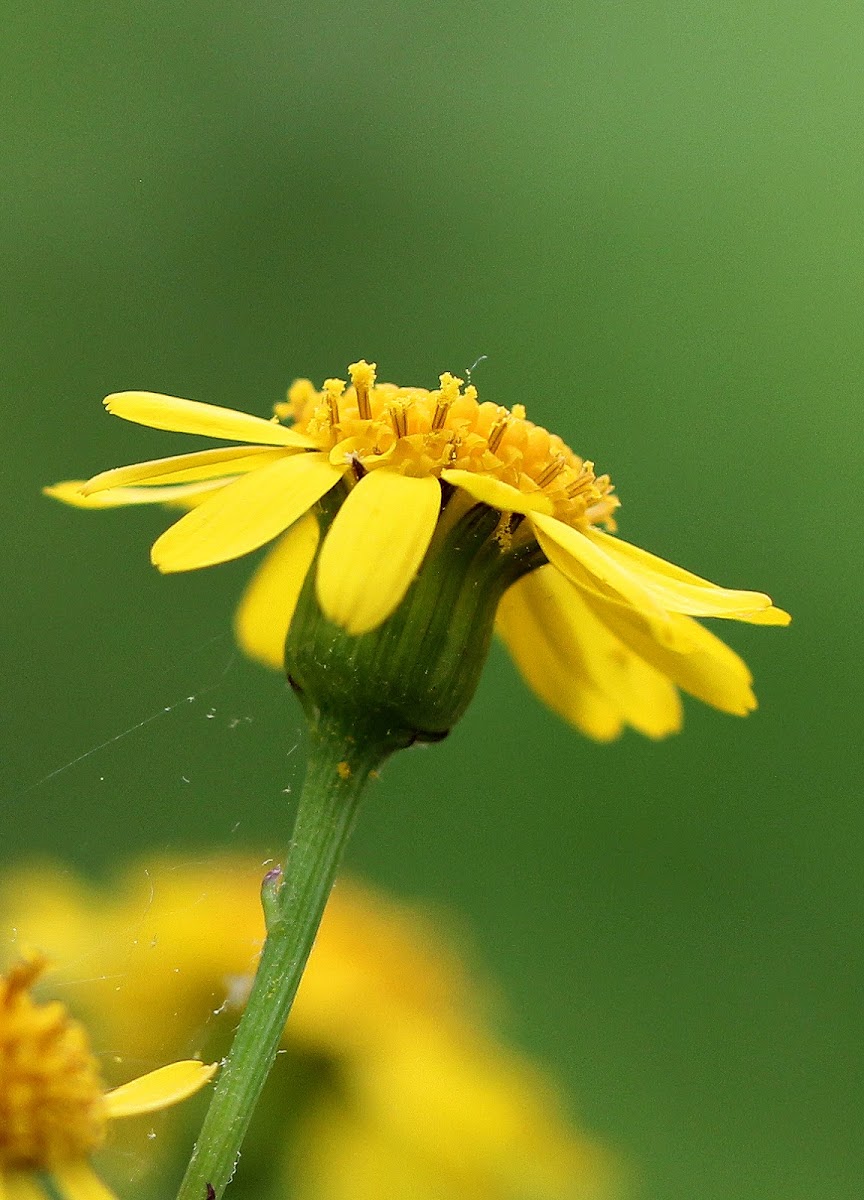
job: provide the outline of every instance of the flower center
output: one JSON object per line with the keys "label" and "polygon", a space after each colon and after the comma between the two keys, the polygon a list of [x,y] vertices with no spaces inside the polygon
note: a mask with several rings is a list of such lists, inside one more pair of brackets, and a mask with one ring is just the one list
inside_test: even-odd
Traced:
{"label": "flower center", "polygon": [[54,1163],[86,1157],[103,1142],[106,1122],[101,1083],[84,1029],[69,1017],[62,1003],[35,1004],[27,991],[45,966],[44,960],[36,958],[13,967],[0,981],[0,1168],[49,1169]]}
{"label": "flower center", "polygon": [[318,392],[309,380],[297,380],[289,390],[287,403],[275,405],[275,413],[329,452],[334,464],[359,463],[365,472],[384,466],[414,477],[439,474],[450,467],[497,479],[527,494],[540,491],[552,502],[555,517],[577,528],[601,523],[614,531],[613,513],[619,504],[608,475],[596,476],[593,463],[580,458],[557,436],[527,420],[524,405],[517,404],[511,409],[478,400],[476,388],[447,373],[440,376],[440,389],[405,388],[376,382],[375,365],[362,360],[350,366],[351,385],[330,378]]}

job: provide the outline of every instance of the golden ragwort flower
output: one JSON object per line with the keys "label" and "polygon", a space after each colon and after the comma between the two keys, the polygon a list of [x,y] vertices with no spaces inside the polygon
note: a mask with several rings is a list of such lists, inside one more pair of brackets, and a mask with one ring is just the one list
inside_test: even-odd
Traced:
{"label": "golden ragwort flower", "polygon": [[37,1003],[29,992],[46,965],[45,958],[34,956],[13,966],[0,980],[0,1199],[5,1200],[40,1200],[44,1195],[38,1176],[48,1174],[64,1200],[111,1200],[113,1194],[100,1180],[89,1163],[90,1155],[103,1144],[109,1119],[158,1111],[193,1095],[211,1079],[217,1067],[190,1060],[176,1062],[112,1090],[105,1091],[83,1026],[70,1017],[61,1002]]}
{"label": "golden ragwort flower", "polygon": [[[476,389],[445,373],[435,391],[376,383],[375,366],[362,361],[350,366],[351,386],[330,378],[318,392],[308,380],[297,380],[271,421],[228,409],[146,392],[123,392],[106,398],[107,411],[143,425],[242,443],[108,470],[86,481],[67,481],[45,491],[77,506],[98,508],[163,502],[192,508],[152,546],[152,561],[163,572],[190,570],[234,559],[278,538],[245,592],[236,616],[237,639],[253,659],[281,668],[285,641],[305,578],[314,561],[316,595],[325,617],[352,636],[375,630],[396,611],[436,539],[473,505],[501,514],[494,534],[503,564],[510,563],[512,581],[499,604],[496,627],[528,684],[551,708],[594,739],[611,740],[626,724],[653,738],[679,730],[682,718],[678,688],[729,714],[744,715],[756,707],[750,672],[739,656],[693,618],[716,617],[763,625],[786,625],[791,618],[762,593],[721,588],[614,536],[617,504],[609,478],[570,450],[559,437],[528,421],[521,403],[509,409],[478,400]],[[344,497],[322,541],[315,513],[320,501],[341,487]]]}
{"label": "golden ragwort flower", "polygon": [[[501,1043],[489,1027],[485,994],[429,915],[399,904],[354,881],[340,879],[331,895],[283,1040],[267,1102],[265,1166],[296,1200],[522,1200],[585,1200],[606,1194],[613,1172],[606,1155],[570,1123],[556,1089],[536,1066]],[[0,915],[13,917],[18,937],[67,956],[78,1002],[107,1041],[145,1059],[203,1041],[217,1058],[248,992],[265,931],[257,894],[262,860],[225,854],[201,859],[165,858],[132,866],[107,894],[55,869],[20,870],[0,884]],[[240,1167],[256,1160],[255,1126]],[[313,1076],[306,1091],[290,1085],[305,1070]]]}

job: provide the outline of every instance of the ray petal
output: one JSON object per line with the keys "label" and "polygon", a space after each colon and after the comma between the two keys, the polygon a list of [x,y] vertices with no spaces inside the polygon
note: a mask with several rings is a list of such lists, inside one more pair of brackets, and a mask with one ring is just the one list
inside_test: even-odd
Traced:
{"label": "ray petal", "polygon": [[788,626],[792,619],[790,614],[776,606],[772,606],[758,611],[745,613],[735,613],[733,619],[754,625],[784,627]]}
{"label": "ray petal", "polygon": [[668,614],[664,608],[642,585],[637,576],[608,555],[582,532],[552,517],[539,513],[530,513],[528,518],[532,525],[542,550],[552,564],[576,585],[600,589],[631,605],[647,619],[655,623],[659,635],[668,624]]}
{"label": "ray petal", "polygon": [[110,394],[103,402],[109,412],[124,419],[150,427],[170,431],[200,435],[233,441],[252,442],[265,445],[286,446],[302,449],[316,448],[311,440],[278,423],[235,410],[165,395],[142,391],[128,391]]}
{"label": "ray petal", "polygon": [[104,490],[145,482],[151,485],[180,483],[238,475],[264,466],[291,452],[281,448],[250,446],[223,447],[139,463],[107,470],[86,481],[82,490],[86,496]]}
{"label": "ray petal", "polygon": [[158,1111],[182,1101],[195,1094],[212,1079],[217,1069],[217,1064],[208,1065],[196,1060],[182,1060],[158,1069],[109,1091],[104,1097],[108,1116],[113,1119]]}
{"label": "ray petal", "polygon": [[551,513],[553,509],[552,501],[539,490],[532,493],[525,493],[496,478],[461,469],[446,469],[441,472],[441,478],[454,486],[461,488],[476,500],[503,512],[527,513],[532,512]]}
{"label": "ray petal", "polygon": [[163,572],[190,570],[234,559],[266,543],[290,526],[341,478],[342,472],[331,466],[325,454],[315,453],[288,456],[233,481],[172,525],[154,544],[151,553],[152,562]]}
{"label": "ray petal", "polygon": [[509,589],[498,608],[497,627],[527,682],[554,711],[600,741],[617,735],[623,721],[650,737],[659,738],[680,730],[682,715],[679,693],[669,680],[628,648],[595,616],[576,587],[550,565],[525,576]]}
{"label": "ray petal", "polygon": [[590,530],[585,535],[625,570],[632,571],[642,585],[668,610],[694,616],[723,617],[758,624],[786,625],[792,619],[782,610],[772,607],[771,598],[765,594],[745,590],[725,589],[620,539],[597,530]]}
{"label": "ray petal", "polygon": [[691,617],[675,613],[668,614],[673,636],[663,642],[657,638],[651,626],[631,607],[589,589],[583,589],[583,597],[600,620],[637,654],[686,692],[722,711],[742,716],[758,707],[752,689],[752,676],[746,664],[731,648]]}
{"label": "ray petal", "polygon": [[554,625],[545,617],[533,587],[525,587],[528,576],[510,587],[500,601],[496,617],[496,631],[502,639],[525,682],[546,705],[569,723],[596,740],[606,742],[618,737],[624,727],[618,709],[598,689],[582,669],[578,657],[556,643]]}
{"label": "ray petal", "polygon": [[440,507],[440,484],[433,476],[414,478],[383,468],[370,472],[351,491],[336,516],[321,548],[316,584],[319,601],[326,617],[355,636],[378,627],[396,609],[419,569],[437,523]]}
{"label": "ray petal", "polygon": [[315,516],[308,512],[288,530],[267,553],[245,591],[235,614],[234,625],[237,641],[247,655],[266,666],[279,670],[283,669],[285,641],[301,590],[318,545],[319,527]]}
{"label": "ray petal", "polygon": [[225,486],[232,481],[228,479],[204,480],[197,483],[179,484],[175,486],[149,486],[117,488],[86,495],[80,491],[84,481],[66,481],[42,489],[44,494],[75,507],[93,510],[140,505],[165,504],[185,506],[191,505],[202,497]]}

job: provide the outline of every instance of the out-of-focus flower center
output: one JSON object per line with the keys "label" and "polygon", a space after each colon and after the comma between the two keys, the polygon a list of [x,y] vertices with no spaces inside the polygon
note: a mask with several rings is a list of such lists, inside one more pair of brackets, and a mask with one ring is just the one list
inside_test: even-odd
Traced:
{"label": "out-of-focus flower center", "polygon": [[352,462],[360,474],[385,466],[413,477],[439,476],[444,469],[461,469],[499,480],[526,494],[541,492],[552,502],[554,516],[573,527],[600,524],[614,530],[613,511],[620,505],[607,475],[595,476],[594,464],[577,456],[559,437],[527,420],[524,406],[517,404],[511,409],[478,400],[476,388],[447,373],[440,377],[440,389],[431,390],[376,383],[375,365],[363,361],[350,365],[351,385],[336,379],[327,380],[319,392],[309,380],[300,379],[290,389],[287,402],[275,406],[276,415],[329,451],[334,466]]}
{"label": "out-of-focus flower center", "polygon": [[35,1004],[27,991],[46,965],[41,958],[15,965],[0,981],[0,1168],[46,1169],[59,1162],[83,1159],[103,1143],[106,1117],[101,1083],[84,1028],[70,1018],[62,1003]]}

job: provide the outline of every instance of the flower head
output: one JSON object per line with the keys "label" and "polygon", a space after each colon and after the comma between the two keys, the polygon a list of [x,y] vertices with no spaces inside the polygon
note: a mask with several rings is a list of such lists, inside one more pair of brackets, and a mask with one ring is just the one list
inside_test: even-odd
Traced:
{"label": "flower head", "polygon": [[[605,1154],[570,1122],[555,1087],[535,1065],[502,1043],[489,1026],[486,994],[430,916],[349,880],[341,880],[332,893],[295,1005],[285,1029],[269,1104],[264,1161],[285,1192],[309,1200],[402,1200],[406,1197],[572,1200],[603,1195],[611,1173]],[[0,911],[13,911],[19,934],[50,949],[64,948],[79,973],[81,960],[99,964],[84,982],[76,972],[76,996],[104,1038],[141,1057],[208,1038],[208,1053],[217,1058],[246,998],[265,934],[257,895],[261,858],[221,855],[189,862],[175,857],[133,866],[108,895],[75,882],[66,872],[25,871],[8,878],[0,891]],[[254,1130],[240,1166],[257,1160]],[[79,933],[70,945],[69,928]]]}
{"label": "flower head", "polygon": [[46,965],[42,957],[32,957],[13,966],[0,980],[0,1194],[14,1200],[37,1200],[43,1193],[36,1180],[37,1173],[49,1174],[67,1200],[110,1200],[112,1194],[94,1173],[88,1158],[104,1143],[108,1119],[156,1111],[193,1095],[213,1076],[216,1067],[189,1060],[172,1064],[108,1092],[104,1090],[85,1030],[59,1002],[40,1004],[32,999],[30,989]]}
{"label": "flower head", "polygon": [[[713,617],[784,626],[790,618],[763,593],[724,589],[614,537],[618,501],[608,477],[571,451],[560,438],[527,420],[523,404],[506,407],[479,401],[475,388],[446,373],[435,391],[377,383],[374,365],[361,361],[349,367],[351,383],[329,378],[319,391],[307,380],[296,381],[271,421],[186,400],[134,391],[107,397],[108,411],[145,425],[243,443],[239,446],[206,450],[110,470],[85,482],[67,482],[45,490],[64,501],[87,507],[166,502],[192,508],[154,543],[151,559],[162,572],[189,570],[233,559],[278,538],[241,601],[236,624],[240,643],[254,657],[271,666],[283,665],[285,644],[307,577],[314,580],[314,601],[329,625],[356,640],[393,619],[418,577],[429,576],[437,595],[443,582],[430,566],[447,546],[447,570],[471,571],[471,588],[484,591],[498,630],[528,683],[555,710],[593,738],[610,739],[627,724],[654,738],[677,730],[681,722],[679,688],[726,712],[743,715],[756,707],[748,668],[737,655],[693,618]],[[454,551],[476,535],[470,566],[455,567]],[[479,617],[464,625],[486,656]],[[445,732],[452,714],[434,714],[426,729]],[[424,610],[425,653],[434,653],[426,635],[432,604]]]}

